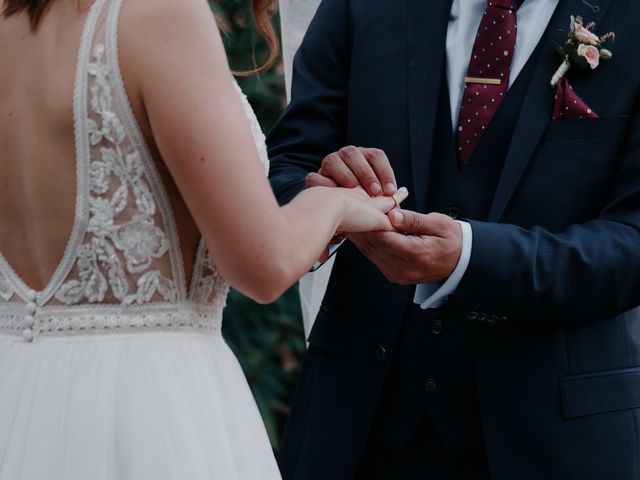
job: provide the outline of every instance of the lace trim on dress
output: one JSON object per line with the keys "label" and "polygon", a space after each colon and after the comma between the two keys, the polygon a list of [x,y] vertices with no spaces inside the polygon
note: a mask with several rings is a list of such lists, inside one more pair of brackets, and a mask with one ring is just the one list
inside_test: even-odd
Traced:
{"label": "lace trim on dress", "polygon": [[191,330],[203,332],[220,332],[222,322],[220,312],[209,307],[199,308],[192,304],[176,303],[169,307],[164,304],[151,304],[138,307],[127,307],[126,314],[118,307],[47,307],[40,310],[33,321],[28,320],[23,306],[5,304],[0,312],[0,334],[23,335],[27,328],[31,337],[77,334],[107,334],[154,331]]}
{"label": "lace trim on dress", "polygon": [[190,300],[197,304],[213,303],[221,312],[226,305],[226,299],[229,292],[229,286],[220,275],[213,262],[204,242],[201,241],[197,253],[193,277],[191,285]]}
{"label": "lace trim on dress", "polygon": [[268,175],[270,165],[266,143],[266,138],[254,111],[246,96],[237,83],[235,85],[240,96],[243,107],[250,124],[252,134],[258,151],[258,155],[266,175]]}
{"label": "lace trim on dress", "polygon": [[106,28],[107,51],[109,64],[113,66],[113,75],[114,99],[128,133],[130,142],[135,150],[139,153],[155,199],[158,204],[164,224],[164,229],[170,245],[169,252],[171,267],[176,285],[179,290],[179,298],[184,300],[187,296],[187,288],[183,257],[180,248],[180,241],[172,206],[158,170],[132,109],[125,87],[120,67],[118,39],[119,16],[123,0],[112,0],[112,5]]}

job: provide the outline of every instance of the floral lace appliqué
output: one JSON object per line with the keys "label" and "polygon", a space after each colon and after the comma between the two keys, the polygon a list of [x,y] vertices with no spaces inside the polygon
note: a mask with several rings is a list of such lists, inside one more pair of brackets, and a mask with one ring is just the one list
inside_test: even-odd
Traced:
{"label": "floral lace appliqu\u00e9", "polygon": [[[152,267],[154,259],[159,259],[167,255],[169,244],[167,237],[156,221],[157,206],[146,177],[140,153],[131,147],[126,140],[126,132],[123,124],[114,111],[110,77],[113,69],[105,62],[105,46],[97,43],[92,52],[94,62],[89,65],[91,108],[94,118],[87,118],[89,142],[91,146],[89,216],[86,239],[79,251],[76,264],[78,273],[77,278],[69,280],[56,292],[56,300],[68,305],[87,301],[91,303],[103,302],[108,294],[124,305],[147,303],[157,296],[164,301],[177,301],[178,291],[174,281]],[[0,282],[0,296],[3,288]]]}
{"label": "floral lace appliqu\u00e9", "polygon": [[226,304],[226,299],[229,292],[229,286],[224,280],[215,266],[213,261],[203,241],[201,243],[197,253],[193,278],[191,288],[190,300],[197,304],[211,304],[222,312]]}

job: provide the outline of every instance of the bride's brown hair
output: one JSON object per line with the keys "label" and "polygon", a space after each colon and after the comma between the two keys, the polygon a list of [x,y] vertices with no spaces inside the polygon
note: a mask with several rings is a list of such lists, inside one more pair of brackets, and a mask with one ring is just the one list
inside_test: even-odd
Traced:
{"label": "bride's brown hair", "polygon": [[277,6],[277,0],[252,0],[252,6],[253,14],[258,30],[266,42],[269,50],[269,56],[266,62],[262,65],[253,70],[245,72],[233,72],[238,75],[245,76],[262,73],[269,69],[277,61],[279,47],[278,38],[272,22],[272,18]]}
{"label": "bride's brown hair", "polygon": [[[269,69],[276,61],[278,57],[278,42],[277,35],[272,22],[272,17],[276,7],[276,0],[252,0],[252,9],[256,25],[260,33],[264,37],[269,49],[269,57],[263,65],[253,70],[246,72],[235,72],[239,75],[249,75],[261,73]],[[47,9],[55,0],[4,0],[5,6],[3,12],[4,16],[10,16],[26,10],[30,18],[32,28],[36,30]]]}

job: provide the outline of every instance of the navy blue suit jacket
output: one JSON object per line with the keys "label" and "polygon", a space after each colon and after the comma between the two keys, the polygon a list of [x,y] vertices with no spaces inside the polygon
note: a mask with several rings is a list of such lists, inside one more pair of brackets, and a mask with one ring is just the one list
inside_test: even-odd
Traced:
{"label": "navy blue suit jacket", "polygon": [[[484,437],[493,479],[640,479],[640,309],[640,193],[640,133],[638,43],[640,3],[635,0],[592,0],[593,10],[580,0],[561,0],[546,34],[487,221],[472,220],[473,246],[469,267],[458,289],[442,309],[444,316],[468,318],[486,330],[475,355]],[[437,99],[444,61],[449,0],[324,0],[295,60],[292,101],[269,138],[272,186],[282,204],[292,199],[304,186],[304,175],[318,169],[324,156],[349,144],[381,148],[389,155],[400,185],[407,185],[413,193],[404,208],[424,210],[433,142]],[[354,246],[347,244],[340,250],[326,297],[314,328],[280,456],[284,479],[348,479],[352,474],[365,445],[405,313],[414,289],[390,284]],[[615,31],[614,57],[594,71],[573,71],[567,76],[575,90],[601,118],[552,121],[554,93],[548,82],[561,61],[553,42],[562,42],[572,14],[598,22],[598,32]]]}

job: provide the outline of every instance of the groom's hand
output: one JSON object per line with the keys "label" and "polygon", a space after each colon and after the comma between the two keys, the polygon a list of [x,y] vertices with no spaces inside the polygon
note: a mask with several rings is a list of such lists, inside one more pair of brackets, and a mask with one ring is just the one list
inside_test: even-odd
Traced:
{"label": "groom's hand", "polygon": [[397,191],[397,185],[394,173],[390,163],[384,151],[374,148],[364,148],[352,146],[346,146],[339,151],[326,156],[318,173],[310,173],[306,178],[306,188],[319,186],[352,188],[360,186],[372,196],[391,195]]}
{"label": "groom's hand", "polygon": [[459,224],[445,215],[434,213],[425,215],[403,210],[395,210],[389,213],[393,226],[401,233],[387,232],[349,235],[350,240],[374,263],[390,282],[405,285],[440,282],[451,275],[458,263],[462,249],[462,232]]}

